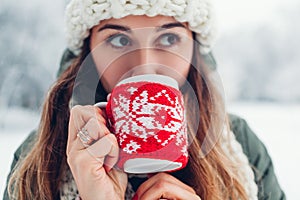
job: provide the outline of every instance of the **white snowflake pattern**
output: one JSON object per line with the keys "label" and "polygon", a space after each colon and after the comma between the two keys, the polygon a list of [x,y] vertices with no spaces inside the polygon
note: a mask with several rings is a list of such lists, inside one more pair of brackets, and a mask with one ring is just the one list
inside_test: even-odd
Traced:
{"label": "white snowflake pattern", "polygon": [[113,98],[114,103],[117,105],[113,110],[115,114],[115,119],[117,120],[123,117],[127,117],[126,116],[128,112],[127,112],[129,109],[129,103],[130,103],[123,95],[119,95],[118,98]]}
{"label": "white snowflake pattern", "polygon": [[187,140],[187,130],[185,125],[185,121],[182,127],[181,127],[179,131],[176,135],[176,145],[179,146],[185,141]]}
{"label": "white snowflake pattern", "polygon": [[[154,100],[154,101],[164,95],[167,99],[171,101],[171,97],[167,94],[166,90],[162,90],[155,95],[149,98],[148,91],[144,91],[132,101],[132,112],[129,112],[130,100],[122,95],[115,96],[113,100],[116,105],[113,110],[113,113],[117,122],[115,124],[115,131],[120,134],[131,134],[133,133],[136,137],[143,138],[143,141],[147,142],[147,138],[154,135],[156,131],[162,130],[178,134],[182,128],[182,124],[181,122],[184,118],[183,114],[183,109],[177,97],[171,103],[172,106],[164,105],[156,103],[149,103],[149,99]],[[165,121],[166,117],[160,114],[162,110],[168,113],[168,116],[172,118],[169,123],[161,123]],[[134,91],[133,87],[126,91],[130,93]],[[166,141],[168,144],[170,138]]]}
{"label": "white snowflake pattern", "polygon": [[127,137],[127,134],[120,134],[119,140],[120,144],[121,146]]}
{"label": "white snowflake pattern", "polygon": [[123,150],[124,151],[129,154],[132,154],[134,151],[136,154],[136,150],[140,148],[142,146],[140,145],[136,142],[132,140],[130,140],[130,144],[129,142]]}
{"label": "white snowflake pattern", "polygon": [[183,146],[181,150],[183,156],[188,157],[188,153],[187,148],[186,146]]}
{"label": "white snowflake pattern", "polygon": [[175,139],[175,135],[173,134],[171,134],[168,139],[167,139],[160,145],[165,146],[170,142],[168,141],[171,141],[174,137]]}
{"label": "white snowflake pattern", "polygon": [[126,90],[132,95],[133,94],[134,94],[135,91],[136,93],[137,89],[136,87],[131,87]]}

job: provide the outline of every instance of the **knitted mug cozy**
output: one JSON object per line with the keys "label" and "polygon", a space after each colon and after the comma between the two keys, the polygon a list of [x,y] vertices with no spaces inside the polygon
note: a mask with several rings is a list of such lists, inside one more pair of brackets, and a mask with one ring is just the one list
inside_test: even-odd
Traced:
{"label": "knitted mug cozy", "polygon": [[258,190],[257,184],[254,182],[255,178],[253,170],[252,170],[247,157],[243,152],[243,150],[241,144],[237,141],[235,136],[233,132],[230,130],[228,130],[227,126],[224,126],[223,134],[221,134],[221,140],[222,148],[225,153],[230,160],[239,165],[238,167],[237,176],[239,179],[241,183],[243,183],[244,188],[249,200],[257,200]]}
{"label": "knitted mug cozy", "polygon": [[[110,126],[111,132],[115,134],[120,148],[119,159],[118,163],[116,164],[117,168],[129,173],[152,173],[166,171],[173,171],[178,170],[186,166],[188,160],[187,141],[187,127],[185,115],[183,97],[178,87],[177,81],[167,76],[152,74],[133,76],[118,83],[112,91],[106,107],[106,113]],[[99,102],[96,106],[104,102]]]}
{"label": "knitted mug cozy", "polygon": [[66,9],[65,15],[67,47],[76,55],[80,54],[84,39],[89,36],[89,31],[93,26],[98,25],[101,20],[113,18],[118,19],[130,15],[146,15],[150,17],[161,15],[174,17],[178,22],[187,22],[190,30],[196,33],[196,38],[200,45],[200,51],[203,55],[209,53],[216,38],[215,16],[214,15],[212,6],[209,0],[71,0]]}

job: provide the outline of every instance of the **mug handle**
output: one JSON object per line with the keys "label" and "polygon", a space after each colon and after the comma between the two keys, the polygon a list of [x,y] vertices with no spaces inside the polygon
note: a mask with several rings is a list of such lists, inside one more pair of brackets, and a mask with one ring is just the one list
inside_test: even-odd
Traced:
{"label": "mug handle", "polygon": [[106,108],[108,102],[99,102],[95,104],[94,105],[94,106],[104,109]]}
{"label": "mug handle", "polygon": [[[93,105],[99,108],[104,109],[105,109],[106,113],[107,113],[106,107],[107,107],[108,102],[99,102]],[[109,131],[113,131],[112,127],[112,123],[109,117],[107,119],[109,129],[111,130]]]}

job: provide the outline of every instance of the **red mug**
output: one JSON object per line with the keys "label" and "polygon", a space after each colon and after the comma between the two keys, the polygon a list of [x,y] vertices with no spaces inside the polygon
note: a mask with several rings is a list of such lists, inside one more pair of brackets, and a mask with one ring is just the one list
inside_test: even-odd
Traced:
{"label": "red mug", "polygon": [[111,130],[116,136],[120,149],[119,158],[116,167],[128,173],[151,173],[167,171],[175,171],[184,168],[188,162],[187,139],[187,127],[182,94],[178,88],[178,84],[176,80],[167,76],[152,74],[133,76],[118,83],[112,91],[108,102],[101,102],[94,105],[105,108]]}

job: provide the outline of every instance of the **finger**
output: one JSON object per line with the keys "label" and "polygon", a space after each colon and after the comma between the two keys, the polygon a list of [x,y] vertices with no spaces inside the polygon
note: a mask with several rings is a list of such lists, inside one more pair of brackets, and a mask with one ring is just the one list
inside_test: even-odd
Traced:
{"label": "finger", "polygon": [[71,109],[70,113],[69,128],[68,139],[67,150],[70,146],[72,142],[73,143],[77,138],[77,135],[78,131],[82,129],[82,128],[90,118],[95,118],[101,122],[102,121],[105,125],[105,120],[101,114],[101,109],[99,109],[93,106],[75,106]]}
{"label": "finger", "polygon": [[95,117],[96,117],[96,114],[95,109],[89,106],[83,106],[77,105],[72,108],[70,112],[69,128],[70,138],[71,140],[75,140],[76,138],[76,134],[73,133],[77,133],[86,123],[90,118]]}
{"label": "finger", "polygon": [[103,163],[104,157],[105,159],[105,161],[104,162],[108,170],[109,170],[115,165],[118,160],[119,153],[119,149],[118,144],[116,138],[113,134],[110,134],[106,135],[93,144],[86,149],[97,161],[101,161]]}
{"label": "finger", "polygon": [[90,118],[88,122],[85,124],[84,129],[86,129],[89,135],[93,140],[97,140],[110,133],[110,132],[106,126],[106,125],[101,122],[100,122],[95,118]]}
{"label": "finger", "polygon": [[[106,111],[106,106],[104,106],[105,104],[102,106],[103,105],[99,106],[98,104],[100,103],[97,103],[94,105],[95,109],[96,107],[101,116],[103,116],[105,120],[107,118]],[[104,103],[106,102],[101,102]]]}
{"label": "finger", "polygon": [[[104,167],[105,168],[107,172],[108,171],[114,166],[118,159],[119,151],[119,150],[115,136],[111,134],[105,136],[87,148],[83,145],[79,138],[78,139],[74,141],[74,145],[70,148],[70,150],[68,154],[68,162],[73,166],[85,166],[85,164],[89,163],[90,167],[93,165],[97,165],[97,171],[101,170],[102,166],[103,168],[104,163],[109,162],[109,167],[106,163]],[[78,146],[82,146],[80,151],[77,150]]]}
{"label": "finger", "polygon": [[142,193],[138,193],[137,195],[139,200],[158,199],[183,199],[196,200],[200,200],[200,197],[193,193],[184,189],[177,185],[164,181],[160,182],[158,182],[153,185],[147,190]]}
{"label": "finger", "polygon": [[154,175],[142,184],[140,186],[137,191],[137,192],[149,190],[148,189],[158,182],[168,182],[178,186],[190,192],[195,194],[195,192],[193,188],[185,184],[176,178],[169,174],[165,173],[158,173]]}
{"label": "finger", "polygon": [[[79,183],[83,181],[78,181],[78,180],[89,179],[97,179],[104,176],[106,174],[104,166],[103,168],[104,158],[100,158],[96,159],[95,158],[91,153],[84,148],[80,151],[76,150],[71,150],[67,158],[67,161],[69,165],[75,179],[77,179],[77,182]],[[80,141],[76,140],[74,143],[79,143],[76,145],[81,145]]]}

